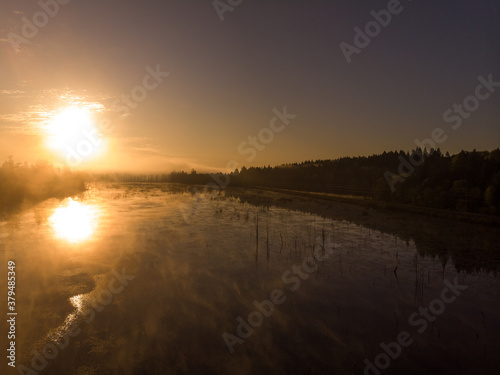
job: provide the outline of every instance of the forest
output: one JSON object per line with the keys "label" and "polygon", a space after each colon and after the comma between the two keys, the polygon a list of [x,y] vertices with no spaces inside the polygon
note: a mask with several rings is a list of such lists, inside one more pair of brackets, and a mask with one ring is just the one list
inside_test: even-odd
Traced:
{"label": "forest", "polygon": [[85,190],[85,176],[81,173],[72,172],[67,168],[59,169],[44,161],[39,161],[33,164],[14,162],[13,158],[9,157],[0,168],[0,215],[13,211],[25,205],[30,205],[52,197],[66,197],[80,192]]}
{"label": "forest", "polygon": [[[360,196],[380,201],[415,205],[419,206],[454,210],[462,212],[489,214],[499,214],[500,190],[500,149],[489,152],[464,151],[452,156],[443,154],[438,150],[427,153],[424,149],[423,164],[411,168],[412,174],[399,175],[401,160],[410,160],[411,152],[387,152],[367,157],[350,157],[333,160],[319,160],[271,168],[255,168],[243,169],[239,175],[231,179],[231,184],[244,186],[259,185],[300,190]],[[393,182],[389,181],[389,174],[393,176]],[[395,191],[390,191],[392,185]],[[403,168],[404,173],[409,169]]]}
{"label": "forest", "polygon": [[[56,168],[43,160],[33,164],[15,163],[11,157],[0,167],[0,213],[11,210],[25,203],[33,203],[52,197],[63,197],[85,191],[85,181],[144,182],[167,182],[208,186],[218,189],[228,187],[255,187],[274,188],[352,196],[375,201],[490,215],[500,215],[500,148],[492,151],[462,151],[456,155],[442,154],[440,150],[391,151],[369,156],[345,157],[333,160],[313,160],[277,166],[251,167],[226,173],[213,174],[181,171],[161,174],[86,174],[71,171],[67,168]],[[423,157],[421,162],[412,164],[416,152]]]}
{"label": "forest", "polygon": [[[188,173],[184,171],[167,174],[143,175],[122,174],[99,176],[102,180],[125,181],[172,182],[188,184],[242,187],[265,187],[338,194],[361,197],[377,201],[451,210],[461,212],[500,215],[500,149],[489,151],[462,151],[454,155],[442,154],[440,150],[423,150],[417,149],[410,152],[400,151],[385,152],[376,155],[355,157],[344,157],[334,160],[319,160],[275,166],[242,168],[229,173],[207,174],[194,171]],[[401,160],[406,160],[408,166],[413,153],[419,153],[423,156],[421,164],[412,166],[409,173],[407,167],[401,169]]]}

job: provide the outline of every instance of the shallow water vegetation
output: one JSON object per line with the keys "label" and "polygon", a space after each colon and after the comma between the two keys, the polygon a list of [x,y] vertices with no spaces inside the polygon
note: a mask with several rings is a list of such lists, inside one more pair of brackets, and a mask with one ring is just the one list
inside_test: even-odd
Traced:
{"label": "shallow water vegetation", "polygon": [[[497,299],[498,279],[491,270],[498,270],[498,236],[495,229],[408,215],[391,215],[369,209],[370,216],[362,215],[363,207],[312,201],[296,197],[263,191],[236,195],[227,190],[223,198],[207,199],[203,192],[192,196],[190,187],[135,183],[93,183],[80,198],[80,204],[98,208],[94,234],[81,243],[69,243],[54,234],[48,222],[60,205],[56,199],[50,199],[0,223],[0,238],[6,251],[0,251],[5,261],[15,248],[25,286],[19,310],[38,319],[19,320],[19,347],[27,349],[19,354],[19,363],[30,366],[34,349],[43,355],[43,348],[66,321],[74,318],[80,306],[96,306],[95,315],[78,315],[77,319],[94,318],[91,322],[82,321],[80,334],[74,337],[58,357],[50,361],[44,373],[146,374],[161,373],[217,374],[270,373],[303,374],[362,374],[364,358],[375,358],[380,350],[380,342],[392,343],[394,334],[414,327],[407,322],[412,313],[441,295],[444,279],[453,280],[458,277],[461,285],[468,285],[467,294],[431,324],[423,336],[413,330],[415,343],[391,364],[391,373],[418,374],[462,370],[462,363],[444,362],[442,356],[458,356],[471,365],[480,360],[485,364],[477,373],[494,373],[499,345],[496,323],[500,314]],[[238,334],[239,317],[248,322],[248,316],[275,290],[280,290],[287,299],[258,325],[252,324],[253,334],[229,353],[222,333]],[[135,279],[107,304],[99,303],[100,292],[108,287],[115,270],[121,274],[122,270]],[[188,225],[183,220],[180,207],[196,207]],[[322,262],[311,262],[315,255],[328,256]]]}
{"label": "shallow water vegetation", "polygon": [[[357,205],[346,204],[338,202],[325,205],[324,201],[305,197],[296,197],[282,193],[245,189],[232,189],[226,192],[227,196],[234,197],[247,204],[257,206],[259,211],[266,212],[271,207],[286,208],[290,212],[297,211],[316,214],[333,219],[340,225],[355,224],[369,229],[372,237],[372,231],[379,231],[391,234],[396,246],[399,239],[405,241],[407,248],[410,242],[414,243],[420,256],[428,256],[438,259],[444,268],[448,264],[453,264],[458,272],[498,272],[500,259],[498,255],[500,251],[499,243],[500,233],[496,228],[491,226],[471,223],[455,222],[439,218],[430,218],[424,215],[415,215],[397,212],[367,209]],[[346,248],[347,252],[354,252],[355,248],[354,243],[349,243]],[[294,197],[286,201],[279,198],[282,197]],[[369,215],[364,215],[365,210]]]}
{"label": "shallow water vegetation", "polygon": [[52,165],[44,161],[39,161],[35,164],[21,163],[15,163],[12,156],[0,166],[0,215],[6,214],[49,198],[56,197],[65,197],[82,192],[86,187],[83,174],[70,171],[69,168],[56,168]]}

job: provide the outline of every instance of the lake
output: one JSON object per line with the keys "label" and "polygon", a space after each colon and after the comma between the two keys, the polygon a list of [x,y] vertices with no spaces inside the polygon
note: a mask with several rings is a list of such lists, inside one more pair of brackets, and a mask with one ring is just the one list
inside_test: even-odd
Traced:
{"label": "lake", "polygon": [[[401,214],[389,226],[387,213],[361,210],[359,216],[345,217],[346,206],[330,204],[325,215],[302,198],[281,197],[262,205],[235,189],[231,194],[197,193],[189,187],[171,184],[95,183],[84,194],[64,200],[49,199],[0,223],[0,251],[4,271],[9,261],[15,261],[16,283],[16,371],[3,363],[2,373],[89,374],[489,374],[498,369],[500,344],[499,235],[496,228]],[[8,323],[3,319],[1,332],[8,332]]]}

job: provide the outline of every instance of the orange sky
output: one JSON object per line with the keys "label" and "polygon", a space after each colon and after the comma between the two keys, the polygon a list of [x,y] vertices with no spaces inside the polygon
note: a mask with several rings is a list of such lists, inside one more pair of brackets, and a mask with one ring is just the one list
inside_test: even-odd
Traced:
{"label": "orange sky", "polygon": [[[321,1],[313,2],[246,2],[220,18],[210,2],[106,1],[69,2],[61,6],[36,35],[13,47],[12,35],[25,36],[26,22],[42,11],[39,4],[6,0],[0,8],[0,161],[12,154],[16,161],[35,161],[41,157],[57,164],[68,164],[69,147],[75,150],[90,139],[77,131],[62,153],[47,146],[56,116],[70,106],[87,109],[96,129],[106,120],[113,128],[99,134],[104,146],[101,152],[70,166],[91,170],[156,172],[195,168],[199,171],[224,170],[231,159],[245,166],[277,165],[282,163],[370,154],[399,149],[409,150],[415,147],[415,140],[429,138],[434,128],[443,128],[449,137],[440,149],[454,153],[464,149],[492,149],[499,147],[500,131],[498,126],[500,93],[494,93],[455,131],[443,119],[443,113],[475,92],[479,77],[491,74],[496,81],[500,81],[497,17],[500,13],[500,5],[486,0],[444,4],[408,4],[377,37],[348,63],[338,45],[343,42],[353,43],[354,27],[362,27],[371,20],[370,11],[384,8],[386,3]],[[297,115],[280,131],[272,131],[270,123],[285,106],[288,114]],[[67,119],[68,127],[74,127],[81,119]]]}

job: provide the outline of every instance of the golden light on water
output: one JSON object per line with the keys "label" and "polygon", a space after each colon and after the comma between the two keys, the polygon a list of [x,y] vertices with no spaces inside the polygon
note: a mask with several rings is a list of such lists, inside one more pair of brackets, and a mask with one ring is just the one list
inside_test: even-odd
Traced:
{"label": "golden light on water", "polygon": [[76,310],[77,312],[81,312],[83,309],[83,299],[84,295],[82,294],[78,294],[80,295],[77,295],[70,297],[70,301],[73,306]]}
{"label": "golden light on water", "polygon": [[57,341],[64,337],[65,333],[69,331],[71,327],[77,320],[78,316],[83,313],[84,302],[85,294],[80,294],[70,297],[69,300],[70,302],[75,309],[75,310],[68,315],[65,320],[63,324],[49,333],[48,337],[50,340]]}
{"label": "golden light on water", "polygon": [[49,221],[57,237],[68,241],[72,243],[77,243],[82,242],[90,238],[93,234],[96,228],[97,222],[97,213],[95,208],[84,204],[76,200],[69,198],[66,204],[57,208],[54,212]]}

